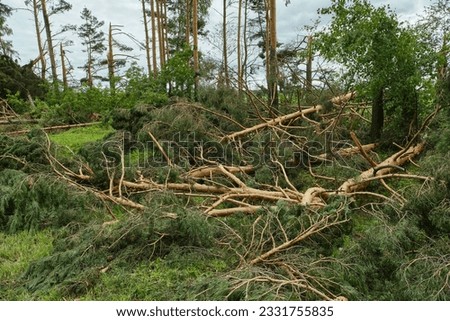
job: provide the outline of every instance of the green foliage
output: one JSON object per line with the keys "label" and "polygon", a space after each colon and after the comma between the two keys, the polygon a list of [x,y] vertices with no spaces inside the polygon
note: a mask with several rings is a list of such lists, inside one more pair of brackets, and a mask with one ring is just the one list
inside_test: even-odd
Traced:
{"label": "green foliage", "polygon": [[192,99],[193,95],[193,89],[195,77],[196,76],[190,61],[194,52],[189,48],[185,47],[185,48],[175,52],[167,62],[161,72],[160,79],[163,84],[167,84],[169,87],[169,96],[187,97]]}
{"label": "green foliage", "polygon": [[[184,264],[186,276],[191,278],[201,274],[202,263],[196,268],[192,267],[180,260],[177,253],[185,253],[196,247],[204,250],[213,245],[214,226],[199,213],[184,209],[180,206],[177,198],[169,195],[162,194],[152,198],[149,205],[155,205],[142,213],[127,215],[118,221],[107,224],[92,221],[88,224],[78,224],[66,227],[55,242],[53,252],[48,256],[32,264],[25,275],[24,281],[27,290],[38,297],[47,297],[55,288],[58,297],[74,298],[87,293],[92,289],[101,288],[103,283],[114,282],[115,278],[122,277],[124,270],[137,267],[139,269],[149,264],[154,266],[155,273],[144,280],[162,276],[158,273],[159,261],[155,258],[168,256],[167,262],[178,260],[179,264]],[[172,285],[174,274],[169,274],[159,281]],[[113,271],[111,276],[102,277],[100,284],[101,270],[105,268]],[[145,298],[147,294],[140,294],[141,287],[135,289],[135,295],[139,298]],[[166,210],[177,214],[176,218],[165,214]],[[209,259],[205,263],[208,267],[211,263]],[[133,276],[131,285],[136,280]],[[167,290],[162,288],[160,294]],[[126,289],[122,295],[126,295]]]}
{"label": "green foliage", "polygon": [[[373,139],[379,139],[384,122],[384,113],[387,112],[391,126],[386,128],[389,137],[400,139],[410,136],[410,129],[416,130],[418,126],[419,100],[420,93],[418,89],[422,86],[426,75],[430,74],[434,56],[427,45],[421,41],[419,34],[413,30],[402,26],[398,21],[397,17],[388,6],[376,7],[366,0],[355,0],[347,1],[333,0],[331,6],[321,10],[321,14],[331,14],[332,18],[329,30],[319,33],[317,44],[320,51],[327,59],[333,60],[344,65],[346,69],[345,78],[348,85],[356,88],[360,97],[371,99],[373,103],[372,114],[372,125],[371,134]],[[387,101],[389,105],[385,107]]]}
{"label": "green foliage", "polygon": [[81,44],[85,46],[85,49],[83,51],[87,53],[87,59],[85,64],[82,68],[86,71],[87,78],[85,80],[88,86],[91,87],[93,86],[93,77],[95,73],[95,69],[101,64],[98,60],[99,56],[107,49],[104,43],[105,39],[105,35],[101,28],[104,24],[104,21],[100,21],[94,16],[93,16],[91,11],[84,7],[81,13],[81,19],[85,22],[77,28],[78,35],[82,40]]}
{"label": "green foliage", "polygon": [[[198,92],[198,101],[207,107],[232,119],[238,123],[243,124],[247,122],[249,117],[249,108],[243,99],[240,99],[238,92],[235,89],[207,87],[201,87]],[[206,115],[213,125],[225,131],[236,131],[242,129],[234,123],[211,113]]]}
{"label": "green foliage", "polygon": [[16,138],[12,138],[8,136],[0,135],[0,153],[3,157],[0,158],[0,170],[7,169],[22,169],[26,171],[32,170],[36,167],[49,165],[45,155],[47,143],[46,138],[42,131],[37,129],[30,132],[27,137]]}
{"label": "green foliage", "polygon": [[64,92],[58,93],[51,91],[46,99],[46,101],[49,106],[49,111],[44,114],[44,121],[48,124],[57,124],[61,123],[66,124],[81,123],[90,122],[96,114],[104,114],[117,107],[118,101],[114,96],[110,95],[109,89],[98,87],[89,88],[89,87],[84,86],[78,89],[66,89]]}
{"label": "green foliage", "polygon": [[157,107],[165,105],[168,101],[168,99],[165,87],[161,85],[158,78],[157,79],[149,78],[142,67],[137,66],[136,64],[133,64],[127,71],[125,75],[125,79],[122,84],[123,90],[115,92],[120,97],[120,108],[127,108],[137,107],[140,105],[149,105]]}
{"label": "green foliage", "polygon": [[204,286],[211,286],[211,282],[214,282],[217,273],[221,271],[226,267],[226,263],[214,257],[211,253],[197,249],[175,248],[163,259],[158,259],[151,261],[144,261],[135,268],[131,272],[125,268],[118,268],[109,273],[106,273],[102,275],[99,283],[82,298],[88,300],[151,300],[155,301],[164,300],[218,300],[223,299],[223,296],[212,296],[203,294],[199,294]]}
{"label": "green foliage", "polygon": [[[9,57],[4,55],[0,57],[0,98],[6,99],[10,95],[15,95],[23,99],[28,99],[28,94],[32,97],[43,97],[46,92],[46,86],[45,82],[33,73],[30,65],[20,66]],[[21,112],[19,110],[15,112]],[[2,45],[3,41],[1,41]]]}
{"label": "green foliage", "polygon": [[23,230],[37,230],[50,227],[55,228],[64,226],[70,222],[76,220],[81,222],[85,219],[87,204],[91,199],[85,195],[77,194],[73,193],[66,185],[47,175],[28,175],[20,171],[6,169],[0,172],[0,220],[1,224],[0,229],[7,232],[12,233]]}

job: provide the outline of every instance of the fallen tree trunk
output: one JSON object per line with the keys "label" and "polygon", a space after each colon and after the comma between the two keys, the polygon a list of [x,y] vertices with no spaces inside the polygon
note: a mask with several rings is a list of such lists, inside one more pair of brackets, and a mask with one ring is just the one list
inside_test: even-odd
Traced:
{"label": "fallen tree trunk", "polygon": [[277,125],[287,121],[296,119],[308,114],[313,113],[320,111],[323,107],[320,105],[318,105],[313,107],[286,115],[278,117],[270,121],[263,123],[258,124],[249,128],[239,131],[223,137],[221,141],[228,141],[233,140],[238,137],[243,136],[252,132],[268,127]]}
{"label": "fallen tree trunk", "polygon": [[325,205],[325,199],[332,195],[351,195],[351,194],[362,190],[376,177],[382,178],[386,175],[399,168],[413,157],[419,154],[424,148],[424,143],[422,143],[398,152],[386,159],[375,167],[373,167],[363,172],[359,176],[349,179],[341,184],[339,188],[335,191],[326,191],[325,189],[318,187],[314,187],[307,189],[301,202],[303,205],[318,206],[320,207]]}
{"label": "fallen tree trunk", "polygon": [[[201,178],[210,177],[217,174],[224,174],[219,166],[206,166],[202,167],[196,168],[186,173],[184,176],[190,178]],[[227,171],[234,174],[239,173],[250,173],[254,171],[254,166],[252,165],[248,165],[246,166],[223,166]]]}
{"label": "fallen tree trunk", "polygon": [[275,201],[284,200],[294,202],[299,202],[303,196],[302,194],[291,190],[271,191],[263,190],[247,187],[232,187],[218,186],[195,183],[191,184],[187,183],[174,183],[160,184],[149,181],[132,182],[128,181],[123,181],[123,186],[128,188],[142,191],[159,190],[168,190],[185,192],[189,193],[193,192],[197,192],[211,194],[229,194],[234,197],[247,198],[262,199]]}
{"label": "fallen tree trunk", "polygon": [[[66,125],[62,125],[39,128],[46,132],[57,130],[68,129],[75,128],[92,126],[97,125],[102,123],[100,122],[93,122],[89,123],[76,124]],[[32,130],[30,129],[26,130],[22,130],[10,132],[5,133],[5,134],[13,136],[17,135],[21,135],[29,133]]]}
{"label": "fallen tree trunk", "polygon": [[408,161],[413,157],[419,154],[423,151],[425,145],[426,144],[422,143],[415,146],[411,147],[406,150],[402,150],[398,152],[386,159],[375,167],[372,168],[361,173],[358,177],[350,179],[345,182],[340,186],[336,192],[338,194],[346,194],[354,192],[359,191],[366,187],[369,182],[368,180],[373,177],[376,177],[386,175],[390,173],[394,170]]}
{"label": "fallen tree trunk", "polygon": [[[305,116],[305,115],[321,111],[324,107],[321,105],[316,105],[316,106],[302,110],[300,110],[290,114],[281,116],[273,119],[264,123],[261,123],[256,125],[228,135],[223,137],[221,141],[227,141],[234,140],[235,138],[243,136],[250,133],[264,128],[273,126]],[[335,97],[329,100],[333,104],[340,105],[347,102],[355,96],[354,92]]]}

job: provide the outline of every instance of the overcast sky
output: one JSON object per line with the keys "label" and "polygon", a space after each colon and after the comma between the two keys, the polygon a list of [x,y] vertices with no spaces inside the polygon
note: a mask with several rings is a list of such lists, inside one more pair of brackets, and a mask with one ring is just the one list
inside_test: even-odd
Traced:
{"label": "overcast sky", "polygon": [[[62,25],[67,23],[81,25],[80,13],[85,5],[100,20],[106,21],[104,30],[106,34],[108,24],[123,25],[123,31],[130,33],[140,41],[144,40],[144,34],[142,22],[141,5],[139,0],[95,0],[91,1],[73,0],[66,0],[74,6],[70,12],[51,17],[54,32]],[[285,6],[285,0],[279,0],[277,9],[278,21],[278,32],[279,42],[285,43],[296,39],[301,32],[303,26],[311,24],[317,17],[317,8],[329,6],[330,0],[291,0],[289,5]],[[33,18],[32,13],[25,10],[17,10],[7,21],[8,25],[12,28],[14,33],[12,37],[14,49],[19,53],[21,64],[25,64],[29,61],[37,57],[38,53]],[[394,1],[374,0],[371,2],[376,5],[383,4],[389,4],[399,15],[401,19],[412,20],[422,11],[424,7],[430,4],[433,0],[398,0]],[[80,50],[81,40],[74,34],[69,33],[66,37],[74,42],[73,46],[66,49],[68,57],[75,69],[83,64],[84,55]],[[222,0],[212,0],[213,4],[210,13],[208,28],[212,33],[221,22]],[[23,0],[0,0],[2,2],[14,8],[25,8]],[[212,53],[211,45],[204,41],[201,50]],[[134,54],[139,55],[143,64],[145,59],[143,51],[135,49]],[[78,77],[81,71],[77,71]]]}

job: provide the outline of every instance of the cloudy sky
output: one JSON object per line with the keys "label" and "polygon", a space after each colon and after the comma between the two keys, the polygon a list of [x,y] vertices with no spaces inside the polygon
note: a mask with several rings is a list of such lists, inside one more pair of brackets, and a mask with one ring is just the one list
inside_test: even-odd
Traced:
{"label": "cloudy sky", "polygon": [[[85,6],[100,20],[105,21],[105,33],[108,24],[123,25],[123,31],[131,34],[139,40],[143,40],[144,36],[141,13],[140,0],[96,0],[92,1],[74,0],[66,0],[74,6],[70,12],[51,17],[54,30],[67,23],[81,25],[80,13]],[[298,35],[302,33],[302,27],[311,24],[317,17],[317,8],[329,6],[330,0],[291,0],[289,5],[285,6],[285,0],[279,0],[277,9],[278,19],[278,35],[280,43],[285,43],[296,39]],[[32,12],[25,10],[24,0],[0,0],[5,4],[18,9],[7,21],[8,25],[12,28],[14,33],[12,37],[14,49],[19,53],[21,63],[24,64],[37,57],[38,53]],[[399,15],[401,19],[410,20],[414,19],[432,0],[397,0],[393,1],[379,0],[373,0],[374,5],[389,4]],[[74,34],[69,33],[65,37],[73,41],[74,45],[66,49],[69,58],[73,66],[81,66],[85,55],[80,51],[81,40]],[[210,13],[208,28],[213,35],[221,21],[222,0],[214,0]],[[204,40],[200,48],[205,52],[215,55],[210,43]],[[135,49],[134,54],[138,55],[143,64],[145,59],[143,50]],[[81,71],[77,71],[78,75]]]}

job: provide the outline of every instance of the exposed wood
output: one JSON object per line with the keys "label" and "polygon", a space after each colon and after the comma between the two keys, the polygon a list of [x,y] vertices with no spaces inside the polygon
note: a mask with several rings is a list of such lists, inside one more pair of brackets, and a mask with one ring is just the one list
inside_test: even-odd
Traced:
{"label": "exposed wood", "polygon": [[386,159],[382,162],[376,167],[372,168],[361,173],[358,177],[350,179],[345,182],[340,186],[336,192],[338,194],[347,194],[355,192],[360,190],[367,186],[370,178],[374,177],[386,175],[392,172],[395,168],[404,164],[408,161],[413,157],[419,154],[424,148],[424,142],[415,146],[411,147],[406,150],[402,150],[398,152]]}
{"label": "exposed wood", "polygon": [[[48,127],[40,128],[42,130],[47,132],[49,131],[53,131],[58,130],[75,128],[82,127],[94,126],[95,125],[101,124],[101,122],[92,122],[90,123],[75,124],[67,125],[61,125]],[[26,130],[22,130],[10,132],[5,133],[5,134],[14,136],[15,135],[21,135],[29,133],[32,129],[28,129]]]}
{"label": "exposed wood", "polygon": [[[343,157],[346,157],[360,153],[362,149],[366,153],[374,149],[377,145],[373,143],[369,144],[363,145],[359,147],[353,147],[345,148],[337,150],[333,150],[333,154],[336,155]],[[314,156],[314,159],[319,160],[327,160],[328,154],[324,153],[317,156]]]}
{"label": "exposed wood", "polygon": [[63,81],[63,87],[64,89],[68,88],[67,69],[65,63],[65,52],[63,48],[63,44],[61,42],[60,45],[60,49],[61,65]]}
{"label": "exposed wood", "polygon": [[39,58],[41,65],[41,77],[44,81],[46,77],[46,67],[45,54],[43,49],[42,40],[39,21],[39,17],[38,0],[33,0],[33,13],[34,17],[35,29],[37,40],[39,54]]}
{"label": "exposed wood", "polygon": [[[205,166],[197,168],[196,168],[190,171],[185,174],[185,177],[194,178],[204,178],[211,177],[214,175],[223,173],[220,168],[219,166]],[[246,165],[248,166],[223,166],[227,171],[234,174],[239,173],[250,173],[254,171],[254,166],[250,165]]]}
{"label": "exposed wood", "polygon": [[354,132],[350,132],[350,133],[352,140],[353,140],[362,156],[368,161],[370,165],[374,167],[377,166],[376,162],[371,159],[366,152],[366,149],[363,148],[359,140]]}
{"label": "exposed wood", "polygon": [[161,153],[166,160],[166,161],[169,166],[173,166],[172,162],[167,154],[159,143],[158,141],[151,132],[152,131],[147,131],[147,132],[151,138],[153,142],[154,142]]}
{"label": "exposed wood", "polygon": [[[308,114],[319,112],[323,109],[323,105],[317,105],[312,107],[289,114],[278,117],[266,122],[258,124],[249,128],[244,129],[240,131],[227,135],[222,138],[222,141],[229,141],[234,139],[265,128],[278,125],[288,121],[291,121],[303,117]],[[341,105],[347,102],[355,96],[355,92],[351,92],[346,94],[332,98],[330,102],[337,105]]]}
{"label": "exposed wood", "polygon": [[49,56],[51,64],[52,78],[53,85],[54,85],[56,89],[58,79],[57,76],[57,72],[56,61],[54,51],[53,42],[50,23],[46,5],[46,0],[41,0],[41,8],[46,32]]}
{"label": "exposed wood", "polygon": [[123,185],[124,186],[131,189],[148,191],[157,190],[166,190],[190,192],[198,192],[212,194],[233,194],[234,197],[249,198],[269,200],[275,201],[282,200],[293,202],[297,202],[301,199],[303,195],[289,190],[275,191],[262,190],[248,187],[243,188],[239,187],[230,187],[192,183],[173,183],[161,184],[148,181],[132,182],[124,180]]}
{"label": "exposed wood", "polygon": [[249,128],[233,133],[223,137],[222,141],[228,141],[233,140],[238,137],[240,137],[259,130],[262,129],[296,119],[308,114],[313,113],[320,111],[323,107],[320,105],[318,105],[313,107],[286,115],[281,116],[267,122],[258,124]]}

